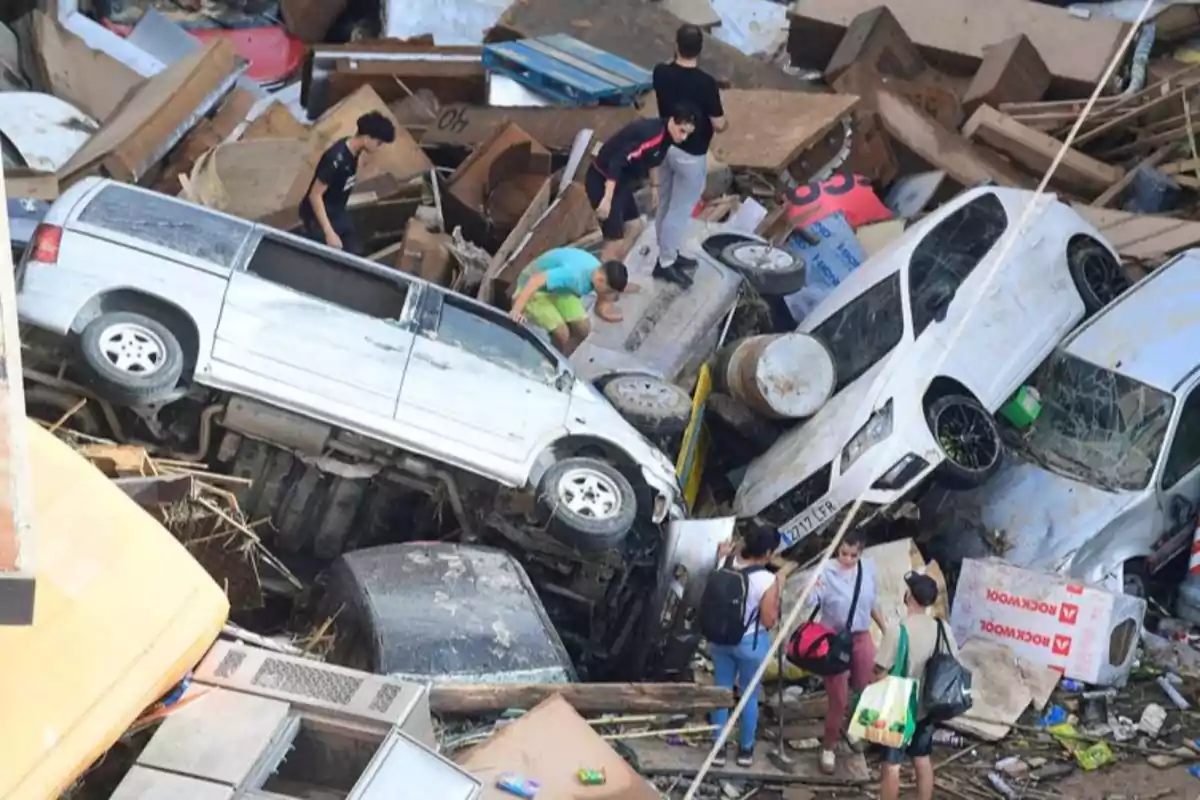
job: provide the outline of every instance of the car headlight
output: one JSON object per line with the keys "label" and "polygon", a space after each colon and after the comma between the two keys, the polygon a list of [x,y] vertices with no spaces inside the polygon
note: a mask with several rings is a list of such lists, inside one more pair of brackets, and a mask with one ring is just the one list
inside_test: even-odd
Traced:
{"label": "car headlight", "polygon": [[844,473],[866,452],[877,444],[887,439],[892,434],[893,416],[893,402],[890,398],[883,407],[874,412],[868,420],[855,434],[846,445],[842,451],[840,463],[840,472]]}

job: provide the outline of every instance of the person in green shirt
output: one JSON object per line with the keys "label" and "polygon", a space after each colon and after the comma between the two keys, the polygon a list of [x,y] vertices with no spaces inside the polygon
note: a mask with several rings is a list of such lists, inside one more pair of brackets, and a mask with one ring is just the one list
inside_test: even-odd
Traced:
{"label": "person in green shirt", "polygon": [[509,315],[516,322],[529,321],[548,332],[559,351],[569,357],[590,332],[587,312],[581,298],[593,292],[597,294],[596,313],[602,319],[616,323],[623,317],[611,306],[618,294],[636,288],[629,284],[626,266],[618,260],[601,261],[583,249],[564,247],[547,251],[530,263],[517,277],[517,292]]}

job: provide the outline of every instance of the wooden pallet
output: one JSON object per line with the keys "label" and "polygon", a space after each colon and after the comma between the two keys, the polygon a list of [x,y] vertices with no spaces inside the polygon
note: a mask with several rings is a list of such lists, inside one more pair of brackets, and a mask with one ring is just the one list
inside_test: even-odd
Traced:
{"label": "wooden pallet", "polygon": [[482,61],[487,69],[510,78],[531,90],[567,106],[611,105],[624,106],[632,105],[637,96],[652,88],[652,73],[637,65],[564,34],[553,34],[540,37],[484,46]]}

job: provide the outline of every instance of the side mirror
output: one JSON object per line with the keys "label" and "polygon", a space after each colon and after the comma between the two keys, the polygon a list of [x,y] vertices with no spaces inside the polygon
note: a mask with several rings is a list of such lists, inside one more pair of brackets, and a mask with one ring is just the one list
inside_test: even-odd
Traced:
{"label": "side mirror", "polygon": [[555,380],[555,388],[560,391],[569,391],[573,385],[575,379],[573,374],[567,371],[563,371],[558,374]]}

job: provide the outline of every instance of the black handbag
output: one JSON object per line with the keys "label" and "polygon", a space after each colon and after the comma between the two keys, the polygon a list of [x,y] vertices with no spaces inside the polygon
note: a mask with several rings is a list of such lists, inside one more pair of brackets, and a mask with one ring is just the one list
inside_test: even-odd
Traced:
{"label": "black handbag", "polygon": [[934,653],[926,663],[923,679],[922,694],[922,703],[925,713],[925,718],[934,721],[945,721],[961,715],[972,707],[972,673],[951,654],[944,630],[944,622],[938,619],[938,637]]}
{"label": "black handbag", "polygon": [[828,677],[845,673],[850,669],[853,646],[853,634],[851,629],[860,594],[863,571],[861,561],[857,567],[857,573],[848,617],[844,628],[840,631],[833,631],[815,621],[820,609],[819,602],[807,621],[800,626],[790,637],[787,648],[788,661],[795,666],[813,674]]}

